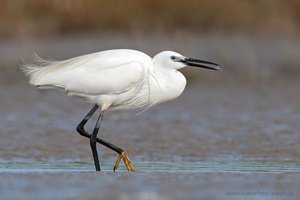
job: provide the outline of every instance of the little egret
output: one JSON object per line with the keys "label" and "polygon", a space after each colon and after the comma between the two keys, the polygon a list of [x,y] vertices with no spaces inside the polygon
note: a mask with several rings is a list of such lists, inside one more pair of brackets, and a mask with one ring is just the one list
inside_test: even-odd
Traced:
{"label": "little egret", "polygon": [[[113,171],[117,169],[122,158],[128,171],[135,171],[135,168],[124,150],[113,144],[101,138],[97,137],[98,132],[102,123],[105,111],[145,108],[167,101],[177,98],[183,91],[186,85],[186,79],[178,70],[188,66],[192,66],[214,70],[221,70],[220,65],[212,62],[186,57],[178,53],[171,51],[164,51],[159,53],[152,58],[145,54],[139,51],[127,49],[115,49],[84,55],[61,61],[48,61],[37,57],[36,64],[25,64],[21,67],[29,79],[29,83],[41,89],[58,89],[62,90],[69,96],[73,96],[94,104],[93,108],[89,112],[76,128],[79,134],[90,139],[90,144],[95,165],[96,171],[100,171],[100,165],[97,152],[96,143],[99,143],[118,153],[118,157],[114,166]],[[90,118],[99,108],[100,113],[94,129],[92,133],[88,133],[84,128],[85,125]]]}

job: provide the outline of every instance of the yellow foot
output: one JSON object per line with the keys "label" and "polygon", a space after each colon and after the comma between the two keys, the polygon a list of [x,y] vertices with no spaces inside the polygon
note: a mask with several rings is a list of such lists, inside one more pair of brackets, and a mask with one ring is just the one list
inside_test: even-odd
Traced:
{"label": "yellow foot", "polygon": [[128,171],[135,171],[135,168],[131,162],[127,154],[124,151],[120,154],[119,155],[115,163],[115,165],[113,169],[114,172],[118,167],[121,159],[123,159],[125,165]]}

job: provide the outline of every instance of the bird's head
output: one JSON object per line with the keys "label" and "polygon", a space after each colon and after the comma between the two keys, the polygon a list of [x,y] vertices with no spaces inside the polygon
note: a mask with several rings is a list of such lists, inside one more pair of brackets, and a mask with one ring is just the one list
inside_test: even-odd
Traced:
{"label": "bird's head", "polygon": [[216,70],[221,71],[221,66],[218,64],[211,62],[203,60],[187,57],[184,56],[176,52],[170,51],[163,51],[154,56],[153,60],[154,64],[159,65],[162,67],[174,69],[178,70],[179,69],[189,66],[204,68],[212,70]]}

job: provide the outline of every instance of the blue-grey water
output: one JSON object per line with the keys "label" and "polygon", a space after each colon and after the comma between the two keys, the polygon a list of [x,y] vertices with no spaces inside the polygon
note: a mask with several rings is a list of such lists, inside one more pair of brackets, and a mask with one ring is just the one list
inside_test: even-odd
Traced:
{"label": "blue-grey water", "polygon": [[[192,162],[188,161],[141,161],[137,160],[134,165],[138,170],[134,173],[141,174],[170,173],[190,174],[191,173],[290,173],[300,173],[300,168],[299,164],[291,161],[275,161],[243,160],[224,160],[202,161],[196,161]],[[14,174],[21,173],[19,174],[40,173],[66,173],[94,172],[94,164],[91,162],[72,162],[65,160],[56,160],[58,161],[46,162],[29,162],[21,161],[17,162],[7,161],[2,161],[0,164],[0,174],[10,173]],[[115,163],[108,161],[102,164],[101,172],[106,173],[112,172],[112,167]],[[121,172],[123,173],[127,171],[125,167],[121,166],[116,173]]]}
{"label": "blue-grey water", "polygon": [[[250,38],[210,36],[199,38],[195,36],[189,37],[179,35],[172,39],[151,37],[147,38],[122,36],[99,38],[94,36],[88,39],[78,37],[53,40],[39,40],[12,42],[6,40],[0,48],[1,53],[0,108],[1,115],[0,126],[0,199],[164,199],[299,199],[300,177],[300,105],[300,84],[298,76],[299,57],[294,53],[299,51],[298,41],[281,38],[256,39]],[[156,106],[137,116],[138,111],[106,113],[99,135],[126,150],[137,170],[137,173],[128,173],[122,162],[117,172],[112,172],[116,154],[98,144],[102,172],[95,172],[88,140],[76,133],[75,128],[92,106],[77,99],[70,98],[57,91],[43,91],[30,87],[17,68],[18,57],[28,58],[34,50],[53,58],[65,58],[96,50],[118,47],[131,47],[141,49],[148,49],[151,54],[163,49],[174,49],[197,55],[225,65],[222,73],[194,70],[188,71],[188,85],[184,93],[176,100]],[[90,131],[95,122],[94,118],[87,125]]]}

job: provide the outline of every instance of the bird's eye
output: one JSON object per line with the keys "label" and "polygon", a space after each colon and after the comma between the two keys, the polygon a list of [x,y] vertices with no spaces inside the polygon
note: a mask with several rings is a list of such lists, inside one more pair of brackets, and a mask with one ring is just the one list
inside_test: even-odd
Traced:
{"label": "bird's eye", "polygon": [[172,60],[176,60],[176,56],[172,56],[170,57]]}

